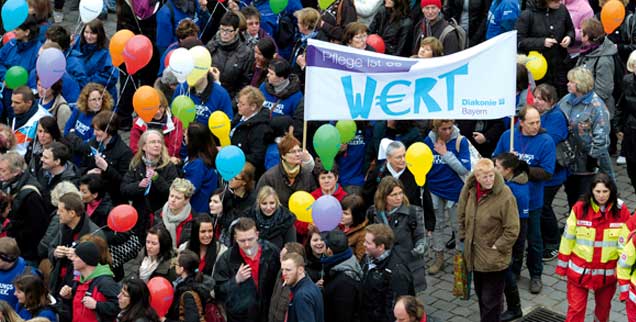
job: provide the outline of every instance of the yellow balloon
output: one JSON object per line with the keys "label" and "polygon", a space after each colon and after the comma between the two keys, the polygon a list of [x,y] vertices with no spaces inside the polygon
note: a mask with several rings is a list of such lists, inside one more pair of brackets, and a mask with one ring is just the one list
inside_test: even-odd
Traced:
{"label": "yellow balloon", "polygon": [[432,167],[433,163],[433,154],[429,147],[425,144],[421,142],[414,143],[407,149],[405,158],[407,167],[414,177],[416,182],[420,187],[424,185],[426,180],[426,176]]}
{"label": "yellow balloon", "polygon": [[296,216],[297,220],[302,222],[313,223],[312,214],[312,207],[315,200],[311,194],[305,191],[296,191],[291,195],[288,203],[290,211]]}
{"label": "yellow balloon", "polygon": [[547,61],[543,55],[537,51],[531,51],[528,55],[529,60],[526,63],[526,67],[531,74],[535,80],[540,80],[546,75],[548,66]]}
{"label": "yellow balloon", "polygon": [[190,86],[194,86],[202,77],[206,76],[209,71],[210,66],[212,61],[210,53],[208,49],[202,46],[196,46],[189,49],[189,51],[193,57],[194,67],[190,73],[187,77],[187,81]]}
{"label": "yellow balloon", "polygon": [[229,133],[230,133],[230,121],[228,117],[224,112],[220,111],[214,111],[210,116],[208,120],[208,124],[209,128],[214,135],[220,140],[221,146],[227,146],[231,144]]}

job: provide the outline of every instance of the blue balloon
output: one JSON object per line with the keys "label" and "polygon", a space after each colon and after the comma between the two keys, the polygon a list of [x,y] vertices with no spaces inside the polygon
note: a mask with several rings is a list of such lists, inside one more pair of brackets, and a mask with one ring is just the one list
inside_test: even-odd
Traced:
{"label": "blue balloon", "polygon": [[15,29],[21,25],[26,19],[28,15],[28,5],[26,0],[9,0],[2,6],[1,15],[4,28],[7,32]]}
{"label": "blue balloon", "polygon": [[215,160],[217,169],[225,181],[229,181],[232,179],[242,171],[245,164],[246,160],[245,156],[243,152],[239,147],[233,145],[229,145],[222,148],[217,155]]}

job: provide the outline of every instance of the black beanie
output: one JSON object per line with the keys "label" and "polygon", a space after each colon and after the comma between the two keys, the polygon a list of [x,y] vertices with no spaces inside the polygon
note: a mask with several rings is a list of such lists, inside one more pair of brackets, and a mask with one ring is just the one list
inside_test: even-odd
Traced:
{"label": "black beanie", "polygon": [[323,238],[327,247],[331,249],[334,254],[337,254],[343,252],[349,248],[348,241],[347,237],[344,232],[337,230],[333,230],[328,232],[324,233]]}
{"label": "black beanie", "polygon": [[79,257],[84,263],[90,266],[97,266],[99,262],[99,251],[97,245],[92,242],[82,242],[76,246],[75,251],[75,255]]}

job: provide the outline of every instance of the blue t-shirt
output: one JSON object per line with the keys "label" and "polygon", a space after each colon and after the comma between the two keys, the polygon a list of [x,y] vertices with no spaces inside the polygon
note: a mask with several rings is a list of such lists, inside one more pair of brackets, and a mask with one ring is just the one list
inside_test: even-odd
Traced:
{"label": "blue t-shirt", "polygon": [[[456,172],[442,160],[442,156],[434,150],[434,144],[429,136],[424,139],[424,143],[427,144],[433,153],[433,165],[430,171],[427,173],[426,178],[430,192],[443,199],[457,202],[464,183]],[[456,151],[456,142],[457,138],[453,138],[446,143],[447,153],[453,153],[466,169],[469,171],[471,170],[470,155],[467,139],[463,139],[460,143],[460,151]]]}
{"label": "blue t-shirt", "polygon": [[[568,135],[568,125],[567,120],[560,108],[557,106],[541,115],[541,125],[552,138],[555,144],[555,145],[565,140]],[[550,187],[559,186],[564,183],[567,178],[567,169],[560,166],[555,165],[555,172],[550,180],[545,183],[545,186]]]}

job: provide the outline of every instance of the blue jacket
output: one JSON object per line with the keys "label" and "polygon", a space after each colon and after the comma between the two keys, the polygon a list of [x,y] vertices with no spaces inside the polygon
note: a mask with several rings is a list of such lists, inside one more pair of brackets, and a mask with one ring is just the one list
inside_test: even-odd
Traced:
{"label": "blue jacket", "polygon": [[520,14],[520,9],[518,1],[508,0],[495,0],[491,5],[488,13],[486,39],[490,39],[496,36],[514,29],[516,21]]}
{"label": "blue jacket", "polygon": [[201,158],[197,158],[193,160],[186,160],[184,166],[183,165],[184,178],[189,180],[195,187],[195,194],[191,197],[190,202],[193,212],[204,213],[209,213],[209,198],[211,197],[212,193],[218,186],[218,176],[215,169],[212,167],[207,167]]}
{"label": "blue jacket", "polygon": [[84,141],[87,142],[93,137],[93,133],[92,120],[96,114],[94,113],[84,113],[80,112],[76,107],[68,121],[64,130],[64,136],[68,135],[72,131]]}
{"label": "blue jacket", "polygon": [[527,175],[524,173],[504,182],[511,190],[516,199],[519,214],[519,218],[523,219],[529,217],[529,187],[527,183]]}
{"label": "blue jacket", "polygon": [[366,144],[368,141],[371,134],[370,127],[366,134],[364,133],[363,129],[358,129],[355,136],[347,145],[347,150],[337,156],[336,160],[339,170],[339,181],[343,187],[351,185],[360,186],[364,186],[364,181],[365,173],[363,168],[366,148]]}
{"label": "blue jacket", "polygon": [[[188,88],[188,83],[179,84],[173,96],[173,99],[178,96],[184,94],[190,97],[196,105],[196,116],[195,121],[208,126],[208,120],[212,112],[219,110],[225,112],[230,120],[232,120],[234,115],[233,114],[232,101],[227,91],[222,86],[215,82],[211,81],[211,77],[208,77],[209,86],[201,95],[195,95],[195,88]],[[202,102],[203,98],[206,101]]]}
{"label": "blue jacket", "polygon": [[291,300],[289,304],[287,319],[287,322],[324,322],[324,308],[322,292],[308,276],[306,276],[298,281],[291,289]]}
{"label": "blue jacket", "polygon": [[[564,114],[557,105],[550,110],[541,115],[541,125],[552,138],[555,144],[556,145],[565,140],[568,136],[568,124]],[[555,165],[555,172],[550,180],[544,184],[548,187],[559,186],[564,183],[567,177],[567,169]]]}
{"label": "blue jacket", "polygon": [[[516,126],[514,133],[514,149],[518,154],[520,159],[527,162],[530,167],[537,167],[541,168],[549,174],[553,175],[556,161],[555,145],[553,139],[547,133],[540,133],[535,136],[528,136],[522,135],[520,127]],[[531,211],[543,208],[543,197],[544,181],[539,181],[529,180],[530,201],[529,208]],[[501,153],[510,151],[510,130],[506,130],[500,138],[493,154],[494,157]]]}
{"label": "blue jacket", "polygon": [[458,152],[456,148],[457,139],[459,135],[459,129],[453,125],[453,130],[450,140],[446,142],[447,153],[442,156],[434,150],[434,144],[437,140],[437,135],[434,131],[430,131],[428,136],[424,139],[424,143],[427,144],[433,153],[433,166],[426,176],[427,183],[431,193],[443,199],[457,202],[464,183],[460,176],[469,173],[471,169],[470,158],[470,153],[468,143],[468,139],[464,138],[460,143]]}
{"label": "blue jacket", "polygon": [[[293,14],[295,11],[304,9],[300,0],[289,0],[285,9],[280,14],[274,14],[272,11],[268,1],[265,0],[249,1],[241,2],[242,6],[252,5],[257,8],[261,15],[260,25],[263,30],[273,37],[276,33],[278,29],[278,25],[279,15],[292,17],[295,24],[296,20]],[[284,44],[277,44],[280,48],[278,49],[283,49]],[[293,44],[293,43],[289,44],[290,48]]]}
{"label": "blue jacket", "polygon": [[198,1],[194,1],[196,6],[194,15],[188,15],[180,9],[174,5],[173,0],[168,0],[159,10],[156,15],[157,26],[156,31],[156,44],[159,56],[162,56],[170,44],[178,41],[175,32],[179,22],[186,18],[192,19],[199,27],[202,32],[209,18],[209,13],[200,9]]}
{"label": "blue jacket", "polygon": [[[115,101],[117,98],[117,93],[116,86],[119,74],[112,64],[112,60],[108,48],[99,49],[96,45],[88,44],[79,44],[79,42],[72,51],[71,56],[76,59],[81,63],[86,74],[86,78],[83,78],[76,76],[76,79],[82,89],[87,83],[92,82],[100,84],[106,87]],[[77,63],[72,62],[74,66]]]}
{"label": "blue jacket", "polygon": [[[21,257],[19,257],[14,267],[7,271],[0,271],[0,300],[5,301],[12,307],[16,307],[18,300],[14,294],[15,288],[13,283],[16,278],[24,273],[27,266],[25,260]],[[33,267],[30,269],[30,273],[37,274]]]}
{"label": "blue jacket", "polygon": [[263,107],[271,110],[273,115],[284,115],[293,117],[295,112],[298,107],[303,107],[304,105],[303,95],[300,89],[300,84],[297,78],[294,74],[294,79],[290,78],[290,83],[280,94],[275,94],[273,86],[266,82],[262,83],[259,88],[265,98],[263,105]]}
{"label": "blue jacket", "polygon": [[[69,105],[74,106],[79,96],[81,89],[78,83],[68,72],[68,64],[67,66],[67,71],[62,77],[62,95]],[[34,69],[30,71],[28,82],[28,86],[33,89],[37,89],[37,79],[36,70]],[[66,62],[68,63],[68,58]]]}
{"label": "blue jacket", "polygon": [[164,63],[167,55],[170,51],[175,49],[180,48],[180,46],[179,42],[173,42],[165,49],[160,59],[159,64],[159,68],[158,72],[157,77],[162,77],[164,71],[166,67]]}
{"label": "blue jacket", "polygon": [[[0,48],[0,80],[4,80],[6,72],[8,69],[14,66],[22,66],[28,71],[35,70],[39,49],[41,45],[40,41],[36,38],[35,40],[24,42],[13,39],[8,42]],[[6,113],[9,119],[13,117],[13,110],[11,107],[11,95],[12,91],[5,87],[2,93],[2,109],[0,109],[0,116]]]}
{"label": "blue jacket", "polygon": [[44,308],[37,312],[35,316],[30,313],[25,307],[18,303],[16,307],[15,308],[16,313],[23,319],[28,320],[37,317],[42,317],[46,318],[50,321],[53,322],[58,322],[57,315],[51,308],[47,307]]}

